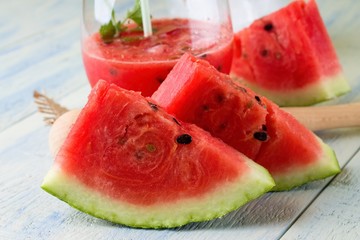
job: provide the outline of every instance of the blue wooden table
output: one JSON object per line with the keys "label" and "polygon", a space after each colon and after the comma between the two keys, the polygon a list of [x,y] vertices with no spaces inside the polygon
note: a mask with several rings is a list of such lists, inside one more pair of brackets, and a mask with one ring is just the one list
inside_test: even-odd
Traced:
{"label": "blue wooden table", "polygon": [[[32,94],[34,90],[45,91],[50,96],[69,108],[81,107],[85,102],[90,89],[83,69],[80,52],[80,20],[81,2],[72,0],[17,0],[9,1],[1,0],[0,6],[0,239],[347,239],[360,239],[360,128],[329,130],[315,133],[336,150],[342,171],[339,175],[325,180],[314,182],[288,192],[269,193],[220,219],[207,222],[190,224],[183,227],[169,230],[145,230],[128,228],[91,217],[72,208],[41,190],[40,185],[53,160],[48,149],[48,139],[49,127],[44,125],[41,115],[37,113]],[[356,0],[333,1],[329,0],[318,0],[319,6],[353,91],[345,96],[326,103],[326,105],[360,101],[360,1]],[[240,26],[240,22],[234,22],[235,28]],[[233,0],[232,5],[239,1]]]}

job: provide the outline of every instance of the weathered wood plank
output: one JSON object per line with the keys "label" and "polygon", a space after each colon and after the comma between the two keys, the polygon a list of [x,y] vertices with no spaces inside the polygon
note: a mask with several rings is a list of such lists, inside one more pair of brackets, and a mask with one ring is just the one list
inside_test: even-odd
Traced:
{"label": "weathered wood plank", "polygon": [[77,19],[80,20],[81,8],[81,0],[51,0],[47,1],[37,0],[26,1],[18,0],[13,0],[11,1],[1,1],[0,4],[0,48],[6,47],[27,38],[37,35],[42,35],[47,32],[53,32],[58,26],[70,21]]}
{"label": "weathered wood plank", "polygon": [[5,23],[0,25],[0,117],[0,132],[14,123],[36,111],[32,99],[32,92],[36,89],[46,89],[49,94],[57,98],[77,89],[83,85],[88,84],[82,64],[80,48],[80,29],[81,1],[60,1],[56,0],[46,1],[34,0],[30,1],[0,1],[0,22]]}
{"label": "weathered wood plank", "polygon": [[333,239],[360,239],[360,174],[360,148],[358,153],[352,158],[342,171],[307,209],[290,229],[286,233],[281,239],[295,239],[299,240],[312,239],[326,240]]}
{"label": "weathered wood plank", "polygon": [[53,31],[42,35],[36,35],[30,38],[9,46],[5,49],[0,49],[0,88],[0,112],[1,116],[0,121],[0,131],[34,112],[36,108],[33,103],[33,98],[32,94],[35,89],[39,90],[44,89],[54,98],[58,98],[88,83],[83,68],[81,58],[79,32],[77,28],[73,26],[74,21],[58,27],[58,32]]}

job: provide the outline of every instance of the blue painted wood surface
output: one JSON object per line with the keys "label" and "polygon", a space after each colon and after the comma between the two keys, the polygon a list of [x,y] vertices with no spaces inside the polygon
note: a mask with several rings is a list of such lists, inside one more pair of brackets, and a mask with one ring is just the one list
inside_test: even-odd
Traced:
{"label": "blue painted wood surface", "polygon": [[[46,90],[46,93],[70,108],[83,106],[90,88],[82,66],[80,46],[80,20],[81,2],[77,0],[51,0],[47,1],[33,0],[15,1],[0,1],[0,171],[0,239],[347,239],[360,239],[360,193],[359,170],[360,129],[344,129],[316,132],[322,139],[333,147],[336,152],[343,170],[338,176],[309,184],[288,192],[270,193],[219,219],[207,222],[190,224],[180,228],[165,230],[145,230],[128,228],[91,217],[72,208],[49,195],[40,189],[40,183],[53,162],[47,146],[49,127],[43,125],[41,117],[37,112],[32,97],[33,90]],[[333,104],[360,101],[360,2],[356,0],[333,1],[329,0],[319,0],[319,6],[353,91],[347,95],[323,104]],[[239,2],[232,0],[234,10]]]}

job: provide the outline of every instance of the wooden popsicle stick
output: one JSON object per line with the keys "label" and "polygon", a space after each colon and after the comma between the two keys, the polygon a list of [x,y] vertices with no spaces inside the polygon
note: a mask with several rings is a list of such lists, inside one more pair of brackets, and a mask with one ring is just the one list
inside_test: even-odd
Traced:
{"label": "wooden popsicle stick", "polygon": [[313,131],[337,128],[350,127],[360,127],[360,102],[356,103],[352,103],[339,105],[326,106],[302,107],[287,107],[281,108],[294,116],[297,120],[303,124],[308,128]]}

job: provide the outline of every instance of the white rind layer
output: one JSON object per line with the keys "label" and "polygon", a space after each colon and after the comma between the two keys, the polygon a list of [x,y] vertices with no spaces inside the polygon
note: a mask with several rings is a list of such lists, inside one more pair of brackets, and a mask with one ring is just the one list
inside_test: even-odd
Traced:
{"label": "white rind layer", "polygon": [[350,91],[351,89],[347,81],[342,72],[337,75],[332,77],[325,77],[318,81],[312,84],[307,85],[302,88],[294,90],[285,90],[278,91],[274,90],[266,89],[257,84],[250,82],[239,77],[234,73],[231,74],[232,78],[238,81],[247,86],[251,89],[257,93],[266,97],[274,102],[280,106],[306,106],[310,105],[331,99],[344,94]]}
{"label": "white rind layer", "polygon": [[184,198],[177,201],[169,202],[164,201],[160,203],[148,206],[136,205],[126,202],[110,198],[86,186],[75,177],[68,174],[55,165],[49,172],[45,178],[41,188],[64,201],[75,208],[94,216],[113,222],[135,227],[148,228],[166,228],[180,226],[190,222],[204,221],[223,216],[227,213],[238,208],[251,200],[257,198],[274,187],[274,182],[267,170],[250,160],[247,159],[248,171],[240,173],[238,179],[221,183],[211,191],[201,196]]}

